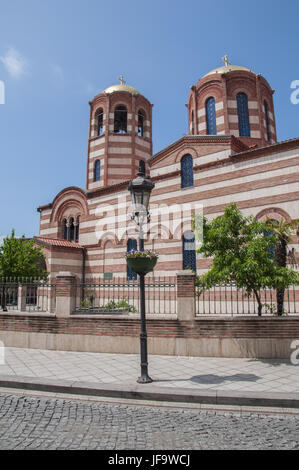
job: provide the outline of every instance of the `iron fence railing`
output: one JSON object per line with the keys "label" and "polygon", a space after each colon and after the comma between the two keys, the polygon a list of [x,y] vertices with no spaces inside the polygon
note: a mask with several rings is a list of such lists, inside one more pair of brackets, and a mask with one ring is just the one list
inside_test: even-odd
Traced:
{"label": "iron fence railing", "polygon": [[[254,294],[248,296],[244,289],[238,289],[234,284],[228,285],[218,285],[208,290],[197,291],[196,300],[196,315],[258,315],[258,305]],[[284,299],[284,314],[299,314],[299,286],[291,286],[285,290]],[[262,315],[276,315],[277,310],[276,291],[272,289],[265,289],[260,291],[261,299],[263,306]]]}
{"label": "iron fence railing", "polygon": [[11,281],[8,280],[4,281],[3,279],[3,282],[0,282],[0,310],[17,310],[18,308],[18,289],[19,287],[18,283]]}
{"label": "iron fence railing", "polygon": [[[100,279],[78,284],[76,286],[76,304],[75,313],[99,313],[135,313],[139,312],[139,280],[133,280],[131,281],[125,278],[115,278],[110,280],[104,279]],[[176,305],[176,281],[175,277],[145,277],[145,284],[146,314],[174,314],[177,312]]]}
{"label": "iron fence railing", "polygon": [[55,312],[56,304],[56,285],[50,282],[38,279],[26,278],[17,278],[3,279],[0,279],[0,310],[5,311],[9,311],[13,310],[35,312]]}

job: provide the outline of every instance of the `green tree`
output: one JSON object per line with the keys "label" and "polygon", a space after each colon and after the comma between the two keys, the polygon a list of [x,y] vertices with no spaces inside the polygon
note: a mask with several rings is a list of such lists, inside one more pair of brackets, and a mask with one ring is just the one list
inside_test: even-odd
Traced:
{"label": "green tree", "polygon": [[0,245],[0,277],[5,278],[23,278],[21,277],[47,279],[49,273],[44,269],[45,263],[45,258],[40,247],[36,247],[34,239],[26,239],[24,236],[20,238],[15,238],[15,232],[13,229],[11,235],[3,239],[2,247]]}
{"label": "green tree", "polygon": [[[287,267],[287,248],[292,236],[296,233],[299,235],[299,219],[294,220],[290,222],[282,219],[279,221],[271,219],[267,216],[266,222],[268,229],[277,236],[277,241],[274,250],[274,261],[278,266],[283,267]],[[278,315],[282,315],[284,311],[284,297],[285,289],[283,288],[276,289],[277,311]]]}
{"label": "green tree", "polygon": [[0,248],[0,282],[2,282],[2,306],[3,310],[6,310],[5,299],[5,283],[10,280],[25,278],[38,278],[46,280],[48,276],[48,272],[44,269],[45,263],[45,258],[41,250],[41,248],[36,246],[34,240],[29,240],[24,237],[20,238],[15,238],[15,232],[13,229],[11,235],[5,238]]}
{"label": "green tree", "polygon": [[217,284],[223,285],[233,283],[239,288],[244,288],[248,295],[254,294],[258,304],[258,315],[262,315],[262,305],[260,293],[261,289],[269,288],[282,289],[298,282],[298,276],[296,272],[286,267],[279,266],[274,262],[273,247],[277,242],[277,236],[273,233],[264,234],[270,230],[266,223],[257,221],[253,216],[245,217],[235,204],[233,203],[224,210],[224,215],[216,218],[209,222],[203,217],[203,241],[201,246],[197,251],[207,257],[212,258],[212,266],[210,270],[198,279],[199,285],[203,288],[210,288]]}

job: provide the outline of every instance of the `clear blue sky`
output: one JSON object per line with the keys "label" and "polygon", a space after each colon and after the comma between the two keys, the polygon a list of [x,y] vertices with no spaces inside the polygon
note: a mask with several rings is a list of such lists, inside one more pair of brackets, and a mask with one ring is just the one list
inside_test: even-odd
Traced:
{"label": "clear blue sky", "polygon": [[39,205],[49,203],[62,188],[73,185],[84,187],[90,99],[107,87],[117,82],[118,75],[123,74],[128,84],[134,86],[153,103],[153,131],[154,153],[187,133],[187,114],[185,106],[190,88],[200,77],[214,68],[222,65],[221,58],[227,53],[232,64],[246,66],[263,75],[274,89],[278,139],[283,140],[299,136],[299,105],[290,104],[291,82],[299,79],[299,34],[298,30],[299,4],[298,0],[251,0],[247,2],[236,0],[216,0],[209,2],[198,0],[121,0],[0,0],[0,78],[6,86],[6,105],[0,105],[0,145],[1,167],[0,199],[1,203],[0,236],[6,235],[15,227],[17,235],[31,236],[39,233],[39,214],[35,211]]}

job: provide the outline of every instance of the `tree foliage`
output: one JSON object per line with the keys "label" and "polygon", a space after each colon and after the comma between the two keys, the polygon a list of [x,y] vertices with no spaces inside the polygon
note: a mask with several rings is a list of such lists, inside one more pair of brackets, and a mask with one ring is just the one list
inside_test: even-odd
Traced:
{"label": "tree foliage", "polygon": [[[287,267],[287,248],[292,236],[296,234],[299,235],[299,219],[291,221],[287,221],[283,219],[279,220],[274,220],[267,217],[266,222],[268,229],[277,236],[277,242],[274,251],[274,261],[278,266],[283,267]],[[277,311],[278,315],[282,315],[284,310],[284,288],[278,288],[276,292],[277,304]]]}
{"label": "tree foliage", "polygon": [[2,246],[0,246],[0,278],[36,278],[47,279],[49,273],[44,269],[45,263],[45,258],[40,247],[36,247],[34,240],[29,240],[24,237],[20,238],[15,238],[15,232],[13,229],[10,236],[4,238]]}
{"label": "tree foliage", "polygon": [[262,304],[259,290],[267,288],[284,289],[290,285],[298,283],[298,274],[289,268],[278,266],[274,261],[273,247],[277,244],[278,238],[275,233],[269,232],[269,228],[266,223],[257,221],[253,216],[245,217],[235,204],[233,203],[225,208],[224,214],[208,222],[206,218],[203,219],[203,243],[197,251],[207,257],[212,258],[212,266],[210,270],[199,278],[199,285],[204,288],[210,288],[215,285],[220,285],[233,283],[239,288],[244,288],[249,296],[254,293],[258,303],[258,314],[262,314]]}

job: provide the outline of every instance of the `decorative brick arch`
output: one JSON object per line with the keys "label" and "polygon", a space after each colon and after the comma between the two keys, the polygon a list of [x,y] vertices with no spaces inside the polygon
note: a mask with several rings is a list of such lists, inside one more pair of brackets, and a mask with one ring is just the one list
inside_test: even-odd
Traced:
{"label": "decorative brick arch", "polygon": [[109,244],[111,248],[114,248],[118,246],[117,241],[115,237],[115,234],[111,232],[107,232],[104,237],[99,240],[98,243],[99,248],[103,249],[107,249],[108,247],[107,245]]}
{"label": "decorative brick arch", "polygon": [[289,222],[292,220],[288,213],[282,209],[275,207],[272,207],[264,209],[257,214],[256,217],[257,220],[266,220],[266,217],[280,221],[282,218]]}
{"label": "decorative brick arch", "polygon": [[69,187],[60,192],[55,198],[53,202],[53,207],[51,217],[51,222],[61,222],[64,218],[68,219],[71,217],[83,217],[88,215],[88,208],[86,196],[85,192],[82,189],[74,187]]}
{"label": "decorative brick arch", "polygon": [[163,240],[168,239],[166,240],[171,240],[173,239],[173,235],[168,227],[164,225],[159,223],[150,228],[147,232],[147,239],[150,235],[151,239],[161,240],[159,239]]}
{"label": "decorative brick arch", "polygon": [[198,94],[198,107],[205,107],[207,100],[212,97],[215,99],[215,102],[224,100],[223,99],[223,92],[222,88],[221,83],[216,83],[218,84],[212,84],[208,86]]}
{"label": "decorative brick arch", "polygon": [[198,157],[196,156],[198,156],[195,148],[191,147],[186,147],[186,148],[178,152],[175,158],[175,162],[180,162],[183,157],[188,154],[192,156],[193,159]]}
{"label": "decorative brick arch", "polygon": [[257,99],[256,80],[256,76],[249,73],[243,72],[240,76],[236,77],[228,77],[227,82],[227,96],[235,98],[237,94],[243,92],[248,96],[248,99]]}

